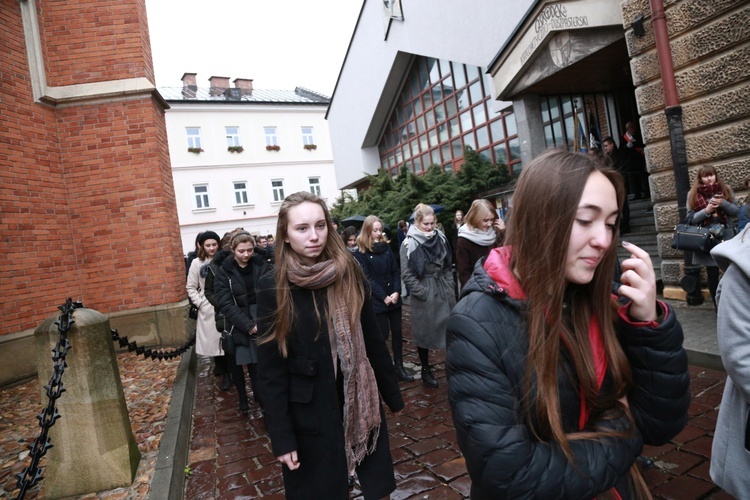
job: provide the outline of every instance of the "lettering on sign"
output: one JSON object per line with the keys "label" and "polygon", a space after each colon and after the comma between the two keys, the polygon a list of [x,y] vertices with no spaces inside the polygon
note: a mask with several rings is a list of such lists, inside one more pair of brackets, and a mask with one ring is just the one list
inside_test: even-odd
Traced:
{"label": "lettering on sign", "polygon": [[521,54],[521,63],[524,64],[536,50],[550,31],[557,31],[561,30],[583,28],[589,26],[588,16],[574,16],[568,17],[567,9],[564,4],[555,4],[546,6],[534,21],[535,36],[531,40]]}

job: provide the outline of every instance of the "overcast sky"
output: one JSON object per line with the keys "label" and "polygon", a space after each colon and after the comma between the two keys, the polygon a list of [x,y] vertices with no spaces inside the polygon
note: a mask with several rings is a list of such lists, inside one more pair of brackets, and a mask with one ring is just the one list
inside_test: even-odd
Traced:
{"label": "overcast sky", "polygon": [[329,0],[322,2],[307,0],[146,0],[156,82],[157,87],[182,87],[181,77],[185,72],[197,73],[197,86],[208,86],[208,77],[216,76],[253,79],[254,88],[273,89],[293,89],[299,85],[331,97],[363,0]]}

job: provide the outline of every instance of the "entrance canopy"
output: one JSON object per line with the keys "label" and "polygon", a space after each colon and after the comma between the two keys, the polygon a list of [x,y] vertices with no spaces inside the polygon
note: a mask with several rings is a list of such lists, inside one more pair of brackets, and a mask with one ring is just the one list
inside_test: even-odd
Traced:
{"label": "entrance canopy", "polygon": [[[498,100],[509,100],[521,93],[558,93],[565,90],[566,81],[581,90],[581,84],[603,85],[609,89],[625,84],[633,86],[629,71],[622,71],[623,62],[628,70],[627,53],[620,49],[606,51],[598,57],[587,60],[585,64],[576,66],[575,71],[565,71],[590,56],[614,44],[620,47],[624,46],[624,28],[622,22],[620,0],[571,0],[563,2],[539,1],[520,24],[490,64],[489,69]],[[557,75],[550,89],[550,81],[543,82],[553,75]],[[593,75],[585,76],[588,69]],[[596,87],[587,91],[598,91]]]}

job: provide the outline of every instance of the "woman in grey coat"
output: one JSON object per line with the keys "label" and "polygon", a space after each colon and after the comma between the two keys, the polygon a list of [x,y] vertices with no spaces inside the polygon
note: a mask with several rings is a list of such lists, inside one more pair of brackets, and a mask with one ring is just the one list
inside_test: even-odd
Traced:
{"label": "woman in grey coat", "polygon": [[415,223],[410,227],[400,250],[401,272],[402,279],[410,293],[410,316],[413,342],[417,345],[422,369],[422,384],[434,388],[439,386],[429,364],[429,349],[444,349],[446,344],[446,329],[451,310],[455,304],[454,283],[451,268],[451,251],[444,233],[435,229],[436,218],[433,210],[429,205],[419,204],[415,209]]}
{"label": "woman in grey coat", "polygon": [[750,295],[750,228],[746,228],[735,237],[717,246],[711,251],[711,255],[724,273],[717,292],[718,311],[717,318],[717,333],[721,358],[728,376],[724,390],[717,421],[712,448],[710,474],[713,481],[729,494],[739,498],[748,498],[750,490],[750,430],[748,416],[750,408],[750,309],[746,300]]}

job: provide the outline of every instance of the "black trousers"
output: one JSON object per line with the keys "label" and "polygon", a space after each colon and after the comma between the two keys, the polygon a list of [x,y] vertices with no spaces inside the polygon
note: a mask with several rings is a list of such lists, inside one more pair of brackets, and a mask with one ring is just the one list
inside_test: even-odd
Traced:
{"label": "black trousers", "polygon": [[392,347],[394,364],[398,365],[399,362],[402,362],[403,354],[402,315],[402,308],[399,307],[386,312],[376,314],[378,326],[384,337],[387,341],[390,331],[392,339]]}

